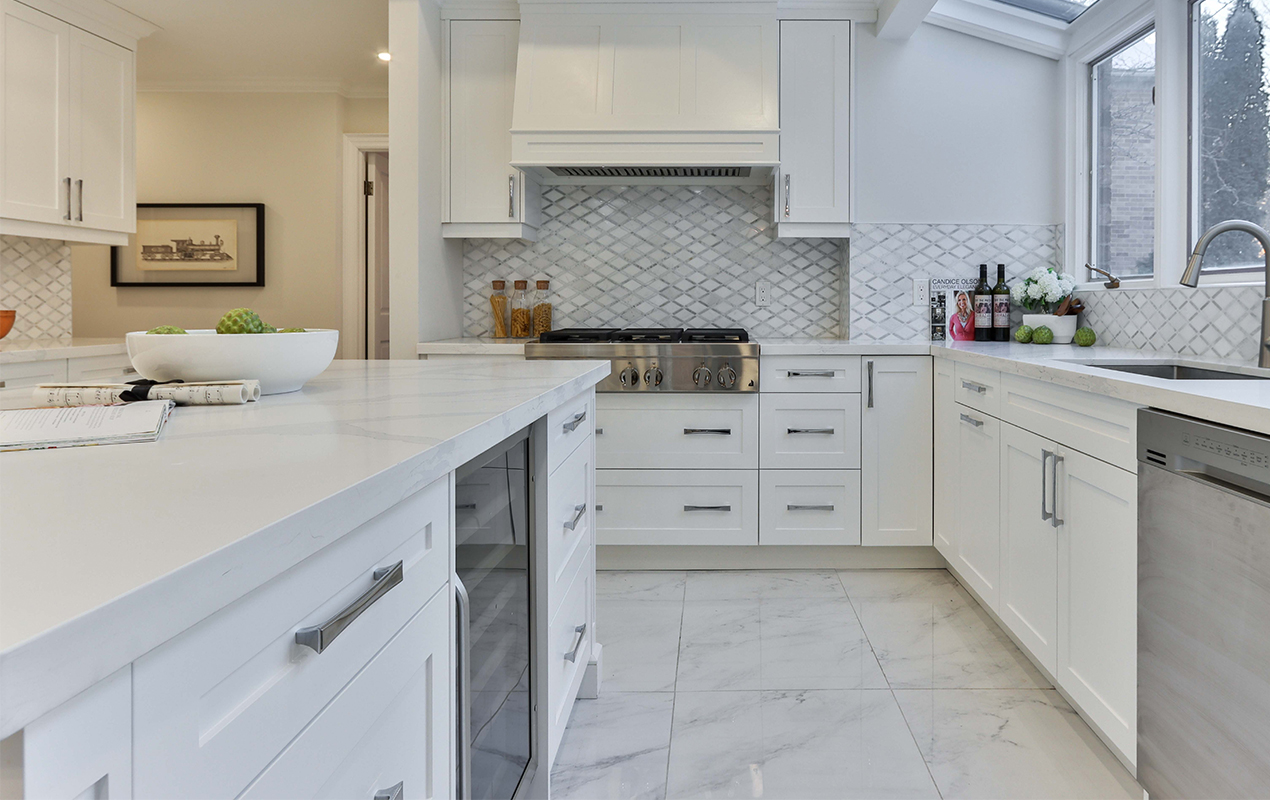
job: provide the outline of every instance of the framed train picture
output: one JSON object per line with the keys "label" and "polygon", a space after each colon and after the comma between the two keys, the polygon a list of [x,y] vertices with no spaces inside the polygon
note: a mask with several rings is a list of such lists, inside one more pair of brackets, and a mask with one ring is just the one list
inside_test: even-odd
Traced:
{"label": "framed train picture", "polygon": [[116,287],[153,286],[157,287],[264,286],[265,274],[264,204],[137,204],[137,231],[126,246],[113,246],[111,257],[111,285]]}

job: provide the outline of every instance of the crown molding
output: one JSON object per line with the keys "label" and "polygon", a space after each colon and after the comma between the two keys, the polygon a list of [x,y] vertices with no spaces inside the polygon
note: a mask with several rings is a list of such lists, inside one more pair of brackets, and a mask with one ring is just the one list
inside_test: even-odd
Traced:
{"label": "crown molding", "polygon": [[210,80],[138,81],[137,92],[212,93],[322,93],[335,94],[352,99],[386,98],[388,94],[387,86],[369,85],[350,85],[338,80],[302,79],[283,79],[264,78],[258,79]]}
{"label": "crown molding", "polygon": [[98,34],[110,40],[134,50],[138,40],[159,31],[160,27],[105,0],[17,0],[22,3],[73,25]]}

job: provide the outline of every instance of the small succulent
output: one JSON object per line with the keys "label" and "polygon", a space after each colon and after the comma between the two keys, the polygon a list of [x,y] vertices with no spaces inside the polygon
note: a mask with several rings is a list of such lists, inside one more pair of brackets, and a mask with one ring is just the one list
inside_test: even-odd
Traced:
{"label": "small succulent", "polygon": [[283,333],[299,333],[306,332],[306,329],[301,327],[291,327],[287,328],[280,329],[276,332]]}
{"label": "small succulent", "polygon": [[226,313],[217,324],[216,329],[218,334],[254,334],[264,332],[265,326],[256,312],[247,308],[237,308]]}
{"label": "small succulent", "polygon": [[1053,343],[1054,337],[1053,331],[1048,326],[1041,326],[1034,329],[1032,336],[1032,343],[1042,345],[1048,345]]}
{"label": "small succulent", "polygon": [[1024,325],[1016,330],[1014,337],[1017,342],[1026,344],[1032,342],[1034,334],[1032,326]]}
{"label": "small succulent", "polygon": [[177,326],[169,325],[163,325],[150,329],[147,334],[165,335],[180,334],[187,334],[187,331]]}
{"label": "small succulent", "polygon": [[1096,343],[1097,339],[1096,333],[1090,328],[1086,326],[1080,328],[1075,332],[1074,341],[1078,346],[1084,347],[1088,347],[1092,346]]}

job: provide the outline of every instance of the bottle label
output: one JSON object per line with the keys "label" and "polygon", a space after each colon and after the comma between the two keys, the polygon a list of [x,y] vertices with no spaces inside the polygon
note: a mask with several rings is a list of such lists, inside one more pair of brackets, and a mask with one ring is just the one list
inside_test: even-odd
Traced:
{"label": "bottle label", "polygon": [[1009,295],[994,295],[993,300],[993,326],[996,328],[1008,328],[1010,325],[1010,299]]}
{"label": "bottle label", "polygon": [[975,309],[975,329],[981,329],[991,328],[993,325],[993,300],[991,294],[977,294],[974,299]]}

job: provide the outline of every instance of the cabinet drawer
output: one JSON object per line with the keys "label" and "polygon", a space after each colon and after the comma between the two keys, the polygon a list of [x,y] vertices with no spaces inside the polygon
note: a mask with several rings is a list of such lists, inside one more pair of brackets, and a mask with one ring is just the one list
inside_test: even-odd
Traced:
{"label": "cabinet drawer", "polygon": [[761,400],[760,425],[760,461],[762,469],[856,469],[860,468],[861,394],[763,394]]}
{"label": "cabinet drawer", "polygon": [[759,460],[759,398],[757,394],[726,396],[664,395],[653,397],[606,395],[599,397],[597,433],[597,467],[605,469],[757,469]]}
{"label": "cabinet drawer", "polygon": [[67,360],[63,359],[0,364],[0,396],[12,398],[17,397],[32,398],[31,389],[43,383],[52,383],[67,382]]}
{"label": "cabinet drawer", "polygon": [[548,472],[554,472],[567,457],[583,442],[589,438],[593,430],[595,417],[595,394],[591,391],[587,391],[549,413],[547,423]]}
{"label": "cabinet drawer", "polygon": [[1138,405],[1016,375],[1005,375],[1003,381],[1000,415],[1003,420],[1136,474],[1136,413]]}
{"label": "cabinet drawer", "polygon": [[589,551],[594,529],[595,511],[591,504],[592,448],[588,445],[580,447],[549,477],[546,526],[548,571],[548,618],[555,614],[574,573]]}
{"label": "cabinet drawer", "polygon": [[860,356],[765,356],[760,361],[760,391],[765,392],[817,392],[848,393],[860,391]]}
{"label": "cabinet drawer", "polygon": [[241,795],[243,800],[303,797],[369,800],[400,782],[403,798],[448,797],[450,757],[446,743],[450,740],[449,595],[440,591],[331,703]]}
{"label": "cabinet drawer", "polygon": [[958,362],[955,367],[954,391],[956,401],[972,408],[994,416],[1000,416],[1000,402],[1002,374],[998,371]]}
{"label": "cabinet drawer", "polygon": [[118,354],[68,359],[67,381],[124,382],[137,379],[138,375],[127,354]]}
{"label": "cabinet drawer", "polygon": [[861,474],[859,470],[762,470],[760,474],[760,545],[859,545],[861,541]]}
{"label": "cabinet drawer", "polygon": [[581,684],[582,678],[591,653],[591,644],[594,634],[589,618],[589,598],[593,592],[594,572],[585,570],[577,575],[568,590],[560,609],[552,619],[548,636],[548,653],[547,658],[549,726],[550,736],[548,766],[553,762]]}
{"label": "cabinet drawer", "polygon": [[[448,580],[449,477],[430,485],[308,559],[134,662],[134,783],[139,797],[236,796]],[[297,630],[325,623],[373,588],[375,569],[390,567],[401,561],[403,579],[366,608],[321,654],[295,642]]]}
{"label": "cabinet drawer", "polygon": [[758,470],[598,470],[597,474],[596,515],[598,544],[645,545],[756,545],[758,541]]}

